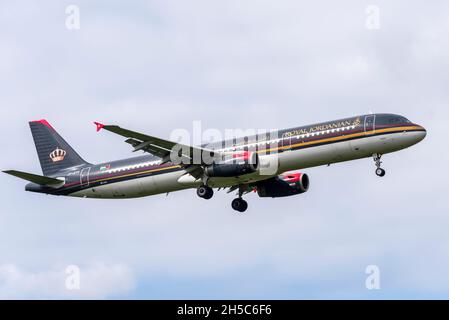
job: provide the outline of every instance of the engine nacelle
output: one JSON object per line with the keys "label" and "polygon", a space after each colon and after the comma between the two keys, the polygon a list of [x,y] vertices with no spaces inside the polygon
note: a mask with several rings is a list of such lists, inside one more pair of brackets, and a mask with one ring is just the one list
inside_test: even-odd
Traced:
{"label": "engine nacelle", "polygon": [[227,155],[222,161],[213,164],[205,168],[205,174],[209,177],[236,177],[257,172],[259,169],[260,162],[259,161],[259,157],[257,153],[245,152]]}
{"label": "engine nacelle", "polygon": [[259,183],[256,188],[259,196],[262,197],[270,197],[274,198],[291,196],[304,193],[308,191],[310,183],[309,178],[307,174],[299,173],[288,174],[279,176]]}

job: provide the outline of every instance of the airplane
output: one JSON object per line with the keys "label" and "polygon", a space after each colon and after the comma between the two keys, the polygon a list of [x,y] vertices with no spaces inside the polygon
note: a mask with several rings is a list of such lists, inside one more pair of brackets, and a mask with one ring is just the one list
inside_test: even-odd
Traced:
{"label": "airplane", "polygon": [[97,164],[88,163],[66,142],[46,120],[33,121],[29,123],[43,174],[39,175],[13,170],[7,170],[2,172],[29,181],[24,190],[45,194],[86,198],[113,199],[136,198],[194,188],[201,199],[212,199],[215,189],[228,189],[228,193],[236,191],[237,197],[232,202],[232,208],[239,212],[245,212],[249,206],[242,196],[254,191],[261,197],[277,198],[302,194],[309,190],[310,180],[307,174],[297,171],[313,167],[372,157],[376,167],[375,174],[382,178],[386,172],[382,167],[381,155],[401,150],[416,144],[424,139],[427,133],[426,129],[402,116],[393,114],[369,114],[339,120],[282,130],[269,134],[259,134],[239,140],[223,141],[198,147],[181,144],[119,127],[95,122],[97,131],[105,130],[121,136],[133,147],[133,151],[144,151],[144,155],[126,159]]}

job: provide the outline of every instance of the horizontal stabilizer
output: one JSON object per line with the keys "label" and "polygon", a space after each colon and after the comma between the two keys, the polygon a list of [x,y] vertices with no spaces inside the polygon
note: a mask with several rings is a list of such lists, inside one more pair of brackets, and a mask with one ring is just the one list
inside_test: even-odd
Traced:
{"label": "horizontal stabilizer", "polygon": [[65,183],[64,182],[64,181],[54,178],[47,177],[28,173],[14,170],[5,170],[7,171],[3,171],[3,172],[22,179],[32,182],[39,185],[46,186],[54,186]]}

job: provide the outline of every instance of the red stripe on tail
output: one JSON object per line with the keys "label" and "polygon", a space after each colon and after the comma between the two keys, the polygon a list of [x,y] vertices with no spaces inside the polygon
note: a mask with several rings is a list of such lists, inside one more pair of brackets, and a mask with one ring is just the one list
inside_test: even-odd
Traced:
{"label": "red stripe on tail", "polygon": [[49,123],[47,120],[43,119],[39,120],[32,121],[30,122],[36,123],[40,123],[53,130],[55,130]]}

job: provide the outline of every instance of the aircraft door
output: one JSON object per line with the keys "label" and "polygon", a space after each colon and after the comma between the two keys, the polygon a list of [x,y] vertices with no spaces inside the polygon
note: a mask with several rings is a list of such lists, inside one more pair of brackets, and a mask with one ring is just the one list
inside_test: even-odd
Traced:
{"label": "aircraft door", "polygon": [[374,134],[375,132],[375,120],[376,116],[374,115],[369,115],[365,117],[365,121],[364,126],[365,130],[365,134]]}
{"label": "aircraft door", "polygon": [[83,168],[80,173],[80,185],[83,187],[89,186],[90,182],[89,177],[90,179],[90,173],[91,167],[86,167],[88,168]]}

